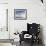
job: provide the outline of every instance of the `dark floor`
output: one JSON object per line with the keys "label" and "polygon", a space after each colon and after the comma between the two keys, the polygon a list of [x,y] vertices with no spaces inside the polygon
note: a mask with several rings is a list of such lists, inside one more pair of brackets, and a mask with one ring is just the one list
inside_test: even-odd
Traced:
{"label": "dark floor", "polygon": [[[31,46],[31,43],[22,42],[21,45],[18,46]],[[44,46],[41,44],[35,44],[32,46],[38,46]]]}

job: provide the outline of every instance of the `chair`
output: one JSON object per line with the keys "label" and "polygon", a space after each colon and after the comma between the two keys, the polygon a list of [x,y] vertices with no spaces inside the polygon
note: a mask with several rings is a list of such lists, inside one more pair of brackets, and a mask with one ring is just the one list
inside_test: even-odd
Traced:
{"label": "chair", "polygon": [[[20,45],[22,41],[25,41],[24,35],[27,34],[31,35],[32,36],[29,40],[31,42],[32,46],[34,42],[38,42],[39,44],[39,38],[40,28],[40,24],[33,23],[31,24],[27,23],[27,31],[22,31],[22,34],[18,35],[20,36]],[[28,39],[27,37],[26,40],[28,40]]]}

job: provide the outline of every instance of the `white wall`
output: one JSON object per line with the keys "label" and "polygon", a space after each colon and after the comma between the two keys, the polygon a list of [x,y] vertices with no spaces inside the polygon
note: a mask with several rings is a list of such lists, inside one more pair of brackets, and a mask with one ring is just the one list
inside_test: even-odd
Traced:
{"label": "white wall", "polygon": [[8,0],[0,0],[0,3],[8,3]]}

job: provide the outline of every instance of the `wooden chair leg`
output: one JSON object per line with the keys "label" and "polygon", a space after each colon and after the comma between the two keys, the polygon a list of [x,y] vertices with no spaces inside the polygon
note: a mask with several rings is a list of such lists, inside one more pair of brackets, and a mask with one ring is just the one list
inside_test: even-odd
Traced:
{"label": "wooden chair leg", "polygon": [[21,46],[21,42],[20,40],[20,44]]}

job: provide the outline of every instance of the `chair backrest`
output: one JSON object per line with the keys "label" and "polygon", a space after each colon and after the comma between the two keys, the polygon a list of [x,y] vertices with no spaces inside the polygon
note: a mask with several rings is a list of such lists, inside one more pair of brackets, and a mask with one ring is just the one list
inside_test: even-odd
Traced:
{"label": "chair backrest", "polygon": [[33,23],[31,24],[27,23],[27,27],[28,33],[32,35],[33,33],[35,35],[39,33],[40,31],[40,24]]}

